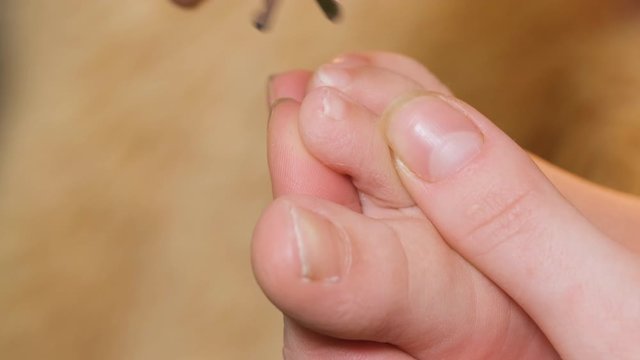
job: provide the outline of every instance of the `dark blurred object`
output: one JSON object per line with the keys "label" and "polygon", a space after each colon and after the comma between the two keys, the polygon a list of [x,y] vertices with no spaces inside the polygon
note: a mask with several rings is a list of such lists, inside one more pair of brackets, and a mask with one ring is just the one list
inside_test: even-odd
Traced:
{"label": "dark blurred object", "polygon": [[340,17],[340,6],[338,2],[334,0],[317,0],[317,2],[329,20],[333,21],[337,21]]}
{"label": "dark blurred object", "polygon": [[259,31],[264,31],[268,28],[270,20],[271,20],[274,9],[277,2],[276,0],[265,0],[265,4],[263,8],[259,14],[255,17],[254,21],[254,25]]}
{"label": "dark blurred object", "polygon": [[[278,3],[278,0],[266,0],[263,8],[254,19],[254,25],[258,30],[263,31],[267,30],[275,8]],[[335,0],[315,0],[329,20],[335,22],[340,18],[341,10],[339,3]],[[171,0],[176,4],[182,7],[191,8],[196,6],[203,0]]]}
{"label": "dark blurred object", "polygon": [[185,7],[194,7],[200,3],[202,1],[200,0],[172,0],[174,3],[180,6]]}
{"label": "dark blurred object", "polygon": [[[273,12],[277,4],[277,0],[265,0],[265,5],[263,10],[257,16],[254,21],[254,26],[261,31],[268,29],[270,20],[272,17]],[[335,0],[315,0],[320,7],[328,19],[333,22],[337,21],[340,17],[341,11],[339,3]]]}
{"label": "dark blurred object", "polygon": [[[8,80],[7,65],[7,34],[8,30],[6,25],[9,5],[4,2],[0,5],[0,127],[4,122],[2,121],[5,111],[6,89]],[[0,135],[5,132],[0,131]]]}

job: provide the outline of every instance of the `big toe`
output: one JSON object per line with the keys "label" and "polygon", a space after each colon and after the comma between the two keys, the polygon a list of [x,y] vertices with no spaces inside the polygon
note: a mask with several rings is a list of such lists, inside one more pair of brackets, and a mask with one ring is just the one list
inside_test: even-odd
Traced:
{"label": "big toe", "polygon": [[[415,358],[523,358],[547,358],[545,351],[530,351],[546,344],[546,340],[520,309],[506,298],[499,289],[475,270],[443,242],[435,229],[426,222],[413,218],[386,220],[373,219],[333,203],[314,198],[286,196],[275,201],[266,211],[259,222],[253,237],[252,262],[258,283],[274,304],[298,324],[317,333],[340,339],[392,344]],[[377,351],[386,350],[376,346]]]}
{"label": "big toe", "polygon": [[373,219],[328,201],[301,196],[284,196],[275,201],[264,213],[254,232],[252,248],[252,262],[257,281],[271,301],[289,317],[306,328],[318,333],[345,340],[364,340],[393,344],[411,355],[442,354],[460,350],[455,341],[466,335],[476,299],[470,286],[471,268],[442,242],[433,227],[416,219],[398,220],[391,223]]}

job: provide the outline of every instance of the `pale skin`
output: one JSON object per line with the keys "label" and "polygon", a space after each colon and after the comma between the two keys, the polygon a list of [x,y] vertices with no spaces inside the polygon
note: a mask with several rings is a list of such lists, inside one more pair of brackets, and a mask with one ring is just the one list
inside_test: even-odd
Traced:
{"label": "pale skin", "polygon": [[[256,278],[267,296],[285,315],[284,357],[290,359],[485,359],[564,359],[637,358],[640,354],[640,259],[640,200],[593,185],[527,154],[477,111],[453,97],[447,88],[417,62],[393,53],[347,54],[313,72],[293,71],[271,78],[268,97],[272,108],[268,129],[269,158],[275,201],[267,208],[258,223],[253,237],[252,262]],[[480,137],[460,137],[463,151],[452,146],[427,152],[420,139],[427,138],[431,144],[448,144],[435,137],[450,126],[474,130]],[[422,122],[428,135],[415,136],[413,124]],[[463,143],[474,138],[473,146]]]}

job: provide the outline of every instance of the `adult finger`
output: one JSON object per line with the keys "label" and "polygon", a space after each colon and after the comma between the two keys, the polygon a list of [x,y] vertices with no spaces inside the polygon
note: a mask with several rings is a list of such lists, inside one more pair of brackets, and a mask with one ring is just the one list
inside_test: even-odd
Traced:
{"label": "adult finger", "polygon": [[640,333],[640,298],[638,257],[605,236],[565,199],[535,165],[527,153],[476,110],[456,99],[439,94],[426,94],[404,101],[388,111],[386,136],[396,158],[397,169],[409,193],[451,246],[501,287],[524,308],[541,327],[564,357],[578,359],[600,358],[616,354],[622,357],[638,350],[637,337]]}

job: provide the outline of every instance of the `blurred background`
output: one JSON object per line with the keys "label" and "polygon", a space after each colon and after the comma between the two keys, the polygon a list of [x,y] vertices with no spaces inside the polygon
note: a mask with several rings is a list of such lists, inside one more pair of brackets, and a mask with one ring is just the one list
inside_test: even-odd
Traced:
{"label": "blurred background", "polygon": [[252,278],[248,252],[253,224],[271,197],[265,150],[266,105],[265,80],[271,74],[294,68],[313,68],[344,51],[375,49],[402,52],[420,59],[462,98],[480,109],[529,150],[589,179],[623,191],[640,194],[640,10],[637,0],[577,0],[555,1],[461,0],[345,1],[345,19],[339,26],[327,22],[312,0],[283,1],[271,32],[260,34],[249,24],[261,1],[212,0],[191,11],[180,10],[166,0],[54,1],[32,0],[2,0],[0,16],[0,359],[280,359],[281,315],[266,301]]}

